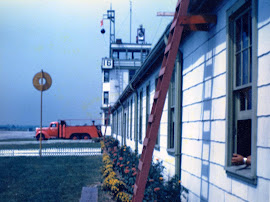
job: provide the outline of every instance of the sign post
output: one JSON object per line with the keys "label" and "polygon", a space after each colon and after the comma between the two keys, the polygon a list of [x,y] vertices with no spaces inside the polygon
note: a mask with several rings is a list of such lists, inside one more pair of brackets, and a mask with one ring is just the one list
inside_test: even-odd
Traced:
{"label": "sign post", "polygon": [[[42,99],[43,91],[47,90],[51,87],[52,81],[52,80],[49,74],[45,72],[44,73],[42,69],[40,73],[39,71],[34,77],[33,80],[33,84],[36,89],[40,91],[41,91],[41,97],[40,114],[40,136],[39,134],[40,148],[39,152],[40,158],[42,155],[42,141],[43,137],[45,140],[45,136],[42,135]],[[43,85],[43,83],[45,79],[45,83]]]}

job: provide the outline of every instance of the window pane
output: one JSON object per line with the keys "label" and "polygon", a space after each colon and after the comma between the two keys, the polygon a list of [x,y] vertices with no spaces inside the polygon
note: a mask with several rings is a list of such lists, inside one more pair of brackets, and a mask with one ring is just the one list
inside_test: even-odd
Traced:
{"label": "window pane", "polygon": [[110,71],[106,70],[104,72],[104,82],[109,82],[109,72]]}
{"label": "window pane", "polygon": [[136,70],[129,70],[129,81],[131,81],[131,80],[135,74]]}
{"label": "window pane", "polygon": [[236,57],[236,86],[242,85],[241,84],[241,54],[237,54]]}
{"label": "window pane", "polygon": [[118,52],[113,52],[112,58],[113,57],[114,59],[118,59]]}
{"label": "window pane", "polygon": [[175,69],[172,74],[171,83],[171,106],[174,106],[175,104]]}
{"label": "window pane", "polygon": [[158,78],[156,78],[155,81],[155,89],[156,89],[158,82]]}
{"label": "window pane", "polygon": [[244,111],[246,107],[245,106],[246,100],[245,102],[246,98],[245,93],[246,92],[240,91],[239,98],[240,96],[240,111]]}
{"label": "window pane", "polygon": [[252,109],[252,89],[250,88],[247,92],[247,108],[248,110]]}
{"label": "window pane", "polygon": [[130,60],[132,59],[132,52],[128,52],[127,55],[127,59]]}
{"label": "window pane", "polygon": [[104,92],[104,104],[108,104],[109,94],[108,92]]}
{"label": "window pane", "polygon": [[249,71],[250,75],[249,78],[250,76],[250,82],[252,82],[252,48],[250,48],[250,55],[249,59],[250,61],[249,66],[250,64],[249,68],[250,67]]}
{"label": "window pane", "polygon": [[126,52],[119,52],[119,59],[121,60],[125,60],[126,58]]}
{"label": "window pane", "polygon": [[171,110],[171,114],[170,123],[171,121],[170,125],[171,123],[170,131],[169,146],[169,148],[174,148],[174,131],[175,121],[174,108],[172,108]]}
{"label": "window pane", "polygon": [[140,110],[139,125],[139,141],[142,141],[142,118],[143,114],[141,113],[143,113],[142,106],[143,102],[142,104],[143,100],[142,102],[143,98],[143,94],[141,90],[140,95],[140,106],[139,104],[140,108],[139,110]]}
{"label": "window pane", "polygon": [[236,51],[242,50],[241,49],[241,18],[237,20],[235,25],[236,27]]}
{"label": "window pane", "polygon": [[249,42],[248,38],[249,22],[249,16],[247,12],[243,17],[243,21],[241,22],[243,22],[242,26],[243,26],[242,30],[242,34],[243,48],[247,48],[248,46],[248,42]]}
{"label": "window pane", "polygon": [[173,85],[171,90],[172,92],[172,93],[171,96],[172,94],[171,99],[171,105],[174,106],[175,104],[175,86]]}
{"label": "window pane", "polygon": [[251,119],[247,119],[249,120],[238,120],[237,123],[237,151],[234,151],[237,153],[245,157],[251,155]]}
{"label": "window pane", "polygon": [[134,52],[133,55],[135,60],[140,60],[141,58],[141,52]]}
{"label": "window pane", "polygon": [[243,83],[242,83],[243,85],[248,83],[248,49],[244,51],[243,52]]}
{"label": "window pane", "polygon": [[143,49],[142,56],[142,60],[143,62],[146,58],[148,54],[148,52],[144,50]]}
{"label": "window pane", "polygon": [[251,10],[250,10],[248,14],[249,14],[249,32],[250,42],[250,46],[252,43],[252,23]]}
{"label": "window pane", "polygon": [[159,138],[160,132],[160,128],[159,126],[158,135],[156,139],[156,145],[159,145]]}

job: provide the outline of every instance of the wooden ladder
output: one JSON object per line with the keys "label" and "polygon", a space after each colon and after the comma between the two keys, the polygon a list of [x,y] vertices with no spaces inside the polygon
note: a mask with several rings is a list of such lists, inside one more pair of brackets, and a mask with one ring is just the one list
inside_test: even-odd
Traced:
{"label": "wooden ladder", "polygon": [[187,16],[190,0],[178,0],[175,11],[173,20],[171,26],[167,44],[164,53],[162,65],[159,74],[157,85],[154,96],[154,99],[150,116],[149,116],[147,125],[146,136],[143,143],[143,148],[141,156],[139,161],[138,168],[132,201],[135,202],[139,202],[143,200],[145,188],[152,159],[152,156],[156,141],[160,123],[160,121],[164,105],[172,74],[174,67],[175,61],[178,51],[179,46],[184,28],[194,31],[207,31],[207,27],[209,23],[216,23],[216,16],[197,15],[191,16]]}
{"label": "wooden ladder", "polygon": [[138,173],[136,177],[136,181],[134,187],[134,192],[132,200],[134,202],[138,202],[143,200],[145,188],[150,167],[151,166],[152,156],[156,141],[162,113],[164,105],[172,74],[174,68],[175,60],[177,55],[180,42],[184,27],[185,26],[178,26],[180,16],[186,16],[187,14],[189,4],[189,0],[178,0],[175,12],[173,21],[171,25],[167,45],[164,53],[162,65],[159,74],[156,90],[154,95],[154,99],[152,107],[151,113],[148,119],[148,123],[146,132],[146,136],[143,143],[143,148],[141,156],[139,161],[138,168]]}

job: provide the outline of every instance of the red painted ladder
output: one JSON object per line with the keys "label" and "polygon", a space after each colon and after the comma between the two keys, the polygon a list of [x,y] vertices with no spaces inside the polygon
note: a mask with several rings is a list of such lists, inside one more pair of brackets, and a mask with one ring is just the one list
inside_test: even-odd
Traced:
{"label": "red painted ladder", "polygon": [[189,30],[202,30],[206,31],[205,27],[200,27],[200,25],[204,25],[210,23],[216,23],[216,16],[203,16],[199,15],[193,16],[187,16],[188,9],[190,0],[178,0],[175,12],[173,21],[171,25],[167,45],[165,49],[162,65],[159,74],[158,82],[154,96],[154,99],[152,107],[151,114],[148,119],[148,123],[146,132],[146,136],[143,143],[143,148],[141,157],[139,161],[138,169],[138,173],[136,179],[134,187],[133,202],[139,202],[143,200],[145,188],[150,167],[151,166],[152,156],[156,141],[162,113],[173,70],[180,42],[185,25],[188,25]]}

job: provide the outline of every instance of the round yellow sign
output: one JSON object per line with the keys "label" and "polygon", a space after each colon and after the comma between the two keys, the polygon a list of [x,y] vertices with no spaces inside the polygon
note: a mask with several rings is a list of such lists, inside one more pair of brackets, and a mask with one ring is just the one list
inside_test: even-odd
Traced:
{"label": "round yellow sign", "polygon": [[[49,74],[45,72],[42,71],[38,73],[34,76],[33,80],[33,84],[36,89],[40,91],[44,91],[50,88],[52,83],[52,80]],[[45,81],[45,83],[42,82],[43,78]]]}

